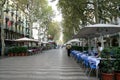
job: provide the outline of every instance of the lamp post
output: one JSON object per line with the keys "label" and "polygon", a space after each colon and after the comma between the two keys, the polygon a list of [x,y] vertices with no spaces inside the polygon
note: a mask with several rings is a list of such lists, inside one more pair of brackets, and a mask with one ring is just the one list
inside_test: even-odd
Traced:
{"label": "lamp post", "polygon": [[1,44],[2,42],[1,47],[2,45],[1,50],[1,56],[5,55],[4,54],[4,49],[5,45],[4,40],[4,34],[3,21],[4,17],[3,19],[3,7],[6,1],[7,0],[0,0],[0,22],[1,34]]}

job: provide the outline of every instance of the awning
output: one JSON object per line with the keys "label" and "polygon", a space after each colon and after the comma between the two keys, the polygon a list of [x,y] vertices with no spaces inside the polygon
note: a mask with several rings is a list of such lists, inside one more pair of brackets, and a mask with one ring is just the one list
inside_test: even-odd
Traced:
{"label": "awning", "polygon": [[73,36],[76,38],[91,38],[98,37],[102,35],[112,34],[120,32],[120,25],[106,24],[93,24],[95,25],[90,25],[86,26],[79,31],[77,35]]}
{"label": "awning", "polygon": [[73,42],[78,42],[76,43],[82,42],[78,39],[74,39],[70,40],[64,44],[71,44]]}
{"label": "awning", "polygon": [[5,39],[5,41],[16,41],[13,39]]}
{"label": "awning", "polygon": [[27,41],[28,42],[38,42],[38,40],[33,39],[25,37],[17,39],[14,41],[25,42]]}

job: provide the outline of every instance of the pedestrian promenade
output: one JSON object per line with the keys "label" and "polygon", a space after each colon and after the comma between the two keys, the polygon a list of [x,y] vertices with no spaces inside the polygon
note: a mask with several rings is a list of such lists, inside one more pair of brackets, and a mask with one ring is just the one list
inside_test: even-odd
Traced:
{"label": "pedestrian promenade", "polygon": [[97,80],[96,78],[92,77],[88,78],[85,73],[85,72],[78,63],[71,58],[73,57],[68,57],[67,55],[67,51],[64,49],[54,49],[52,50],[44,51],[41,53],[36,55],[28,56],[20,56],[3,58],[0,59],[0,80]]}

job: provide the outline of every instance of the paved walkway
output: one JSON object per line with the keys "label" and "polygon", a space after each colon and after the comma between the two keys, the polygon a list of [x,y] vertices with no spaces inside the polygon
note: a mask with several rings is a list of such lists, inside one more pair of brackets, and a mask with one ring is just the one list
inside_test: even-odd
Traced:
{"label": "paved walkway", "polygon": [[[34,55],[30,56],[20,57],[14,57],[4,58],[0,59],[0,80],[87,80],[89,79],[87,77],[84,72],[82,68],[80,68],[80,65],[75,62],[72,58],[67,56],[67,53],[65,49],[55,49],[51,50],[45,51],[41,54]],[[91,80],[96,80],[94,77],[88,80]]]}

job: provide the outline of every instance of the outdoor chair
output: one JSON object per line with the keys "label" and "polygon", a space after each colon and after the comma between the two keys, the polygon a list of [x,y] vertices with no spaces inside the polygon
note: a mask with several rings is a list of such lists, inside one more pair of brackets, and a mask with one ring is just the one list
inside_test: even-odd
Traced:
{"label": "outdoor chair", "polygon": [[90,71],[88,73],[88,80],[89,80],[89,78],[93,69],[94,70],[96,71],[96,78],[98,78],[98,66],[96,66],[96,62],[92,61],[89,61],[89,65]]}
{"label": "outdoor chair", "polygon": [[83,65],[85,69],[85,70],[86,75],[89,68],[89,64],[88,57],[84,57],[83,60]]}

